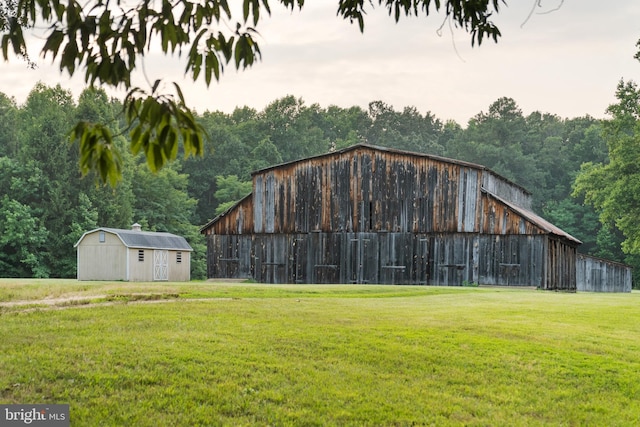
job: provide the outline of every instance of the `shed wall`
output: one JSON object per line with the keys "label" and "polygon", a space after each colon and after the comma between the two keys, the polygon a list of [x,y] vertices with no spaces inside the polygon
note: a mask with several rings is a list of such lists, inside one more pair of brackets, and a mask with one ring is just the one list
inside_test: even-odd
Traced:
{"label": "shed wall", "polygon": [[[173,282],[190,281],[190,257],[191,253],[188,251],[169,251],[168,268],[168,280]],[[181,253],[181,262],[178,262],[178,253]]]}
{"label": "shed wall", "polygon": [[631,292],[632,286],[632,270],[629,266],[598,258],[582,254],[577,254],[577,290],[585,292]]}
{"label": "shed wall", "polygon": [[105,242],[99,242],[99,232],[95,232],[86,235],[77,248],[77,276],[78,280],[127,280],[126,262],[127,254],[126,256],[127,249],[118,237],[110,233],[104,233],[105,237]]}

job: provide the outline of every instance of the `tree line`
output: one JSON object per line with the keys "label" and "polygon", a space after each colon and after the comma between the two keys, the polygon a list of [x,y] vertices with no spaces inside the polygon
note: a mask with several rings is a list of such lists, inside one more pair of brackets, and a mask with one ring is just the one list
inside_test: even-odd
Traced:
{"label": "tree line", "polygon": [[[291,95],[275,100],[260,111],[242,106],[229,113],[208,111],[195,116],[206,135],[202,156],[181,156],[157,172],[151,172],[146,158],[129,150],[131,139],[120,101],[109,98],[103,90],[87,89],[75,101],[70,92],[38,83],[22,105],[0,93],[0,277],[74,277],[76,264],[74,244],[84,232],[100,226],[126,228],[138,221],[145,230],[166,231],[185,236],[194,249],[192,278],[206,277],[205,244],[198,228],[251,191],[251,171],[361,143],[443,156],[481,164],[533,192],[534,211],[582,241],[581,252],[640,266],[640,228],[634,224],[633,215],[640,207],[632,188],[640,185],[635,179],[640,144],[639,91],[633,82],[620,82],[616,94],[619,102],[608,109],[611,118],[603,121],[592,117],[562,118],[550,113],[535,112],[525,115],[512,98],[501,97],[462,126],[454,121],[443,121],[428,112],[424,114],[410,106],[399,111],[381,101],[370,102],[368,108],[309,105]],[[81,153],[77,143],[70,143],[69,132],[77,122],[108,123],[115,132],[112,139],[122,156],[122,178],[115,187],[104,186],[93,171],[83,178],[79,166]]]}

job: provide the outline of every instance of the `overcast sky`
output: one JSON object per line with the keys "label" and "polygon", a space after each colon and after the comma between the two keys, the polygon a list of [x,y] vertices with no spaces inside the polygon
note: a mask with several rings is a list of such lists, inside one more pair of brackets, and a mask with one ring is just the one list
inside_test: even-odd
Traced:
{"label": "overcast sky", "polygon": [[[199,112],[221,110],[229,113],[237,106],[249,106],[260,110],[273,100],[290,94],[303,99],[308,104],[367,107],[369,101],[382,100],[400,110],[406,106],[414,106],[422,113],[429,111],[442,120],[452,119],[464,126],[471,117],[487,109],[492,102],[504,96],[513,98],[525,114],[538,110],[566,117],[575,117],[587,114],[602,118],[607,106],[613,102],[616,84],[621,78],[640,82],[640,62],[633,59],[640,34],[640,0],[565,0],[560,8],[550,13],[540,14],[557,8],[562,0],[541,0],[541,7],[527,20],[535,0],[511,0],[494,19],[503,34],[497,45],[487,40],[479,47],[471,48],[470,35],[445,25],[440,36],[437,31],[442,22],[442,16],[402,19],[398,25],[380,8],[370,11],[365,20],[365,33],[361,34],[358,27],[335,16],[338,0],[307,0],[303,11],[291,12],[272,1],[272,15],[258,23],[263,60],[244,72],[228,67],[220,81],[207,88],[203,83],[189,84],[183,73],[185,63],[177,58],[146,58],[145,67],[150,79],[163,78],[166,82],[179,81],[189,104]],[[37,81],[50,85],[60,84],[77,96],[84,86],[81,76],[72,80],[48,65],[51,61],[38,59],[39,69],[29,70],[18,60],[0,64],[0,90],[22,104]]]}

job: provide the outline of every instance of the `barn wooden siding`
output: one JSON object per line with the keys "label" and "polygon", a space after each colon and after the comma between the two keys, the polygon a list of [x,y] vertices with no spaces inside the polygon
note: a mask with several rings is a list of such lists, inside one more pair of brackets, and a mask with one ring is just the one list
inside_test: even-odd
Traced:
{"label": "barn wooden siding", "polygon": [[[530,212],[531,198],[527,191],[481,166],[437,157],[360,146],[356,147],[259,171],[253,175],[253,193],[202,229],[208,236],[208,277],[252,277],[260,282],[277,283],[395,283],[441,285],[461,285],[465,282],[486,284],[539,286],[544,289],[575,289],[575,264],[576,242],[553,238],[543,221]],[[573,264],[574,275],[568,273]]]}
{"label": "barn wooden siding", "polygon": [[575,290],[575,269],[570,273],[571,264],[562,263],[551,270],[545,270],[544,248],[547,244],[546,236],[519,235],[441,234],[430,235],[407,233],[318,233],[303,234],[210,235],[208,239],[209,251],[209,277],[249,278],[268,283],[372,283],[458,286],[473,283],[512,286],[536,286],[542,289],[563,290]]}
{"label": "barn wooden siding", "polygon": [[[526,191],[481,167],[470,163],[447,161],[436,158],[370,150],[361,152],[346,152],[331,156],[322,156],[265,170],[253,175],[253,193],[220,217],[207,228],[206,232],[218,234],[326,232],[487,232],[496,231],[500,233],[533,231],[531,226],[517,216],[510,215],[499,203],[484,201],[490,193],[527,210],[531,203],[530,196]],[[501,210],[489,218],[487,209]],[[493,191],[486,189],[483,183],[490,187]]]}
{"label": "barn wooden siding", "polygon": [[578,254],[577,259],[577,290],[588,292],[631,292],[632,286],[632,269],[630,266],[582,254]]}

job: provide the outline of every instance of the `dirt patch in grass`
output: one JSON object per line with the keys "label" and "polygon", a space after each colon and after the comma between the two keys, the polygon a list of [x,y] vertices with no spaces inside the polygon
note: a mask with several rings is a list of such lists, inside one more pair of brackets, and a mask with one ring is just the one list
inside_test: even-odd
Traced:
{"label": "dirt patch in grass", "polygon": [[45,309],[65,309],[77,307],[92,307],[104,305],[112,305],[120,303],[126,304],[131,303],[147,303],[170,302],[178,300],[181,296],[177,293],[118,293],[120,294],[106,295],[76,296],[72,296],[40,299],[36,300],[24,300],[5,302],[0,302],[0,312],[26,312]]}

